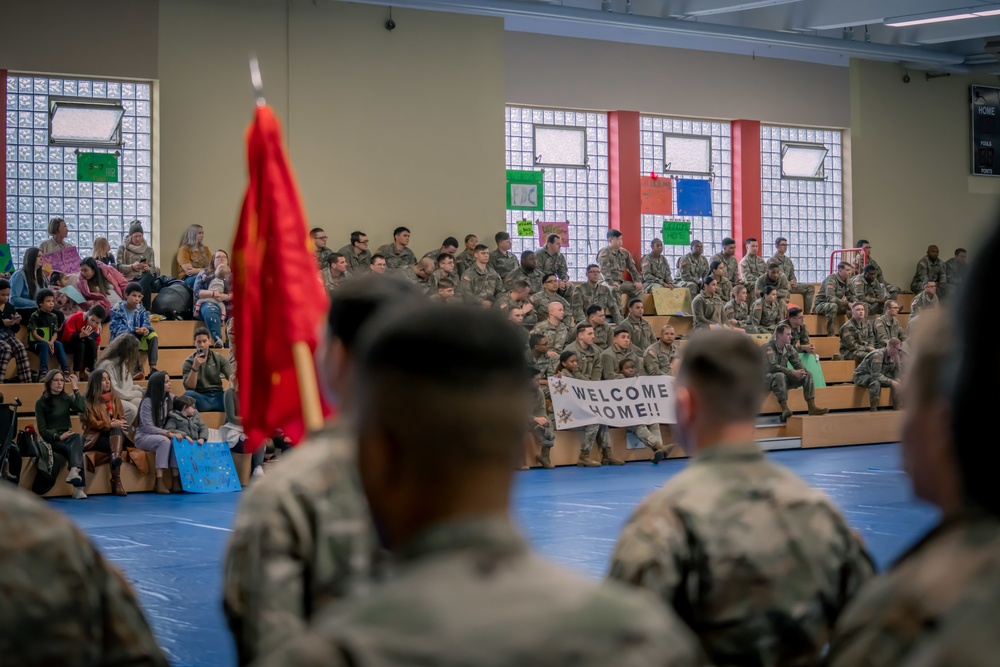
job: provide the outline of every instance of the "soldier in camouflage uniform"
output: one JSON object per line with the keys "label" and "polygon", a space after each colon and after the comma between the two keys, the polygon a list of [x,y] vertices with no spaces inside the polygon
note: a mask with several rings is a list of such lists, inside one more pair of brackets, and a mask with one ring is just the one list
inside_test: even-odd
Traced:
{"label": "soldier in camouflage uniform", "polygon": [[410,240],[411,232],[405,227],[397,227],[393,233],[394,241],[379,247],[376,254],[382,255],[386,259],[387,272],[404,271],[416,264],[416,258],[413,252],[408,247]]}
{"label": "soldier in camouflage uniform", "polygon": [[[623,239],[620,230],[610,230],[606,233],[609,245],[599,251],[597,261],[605,281],[620,304],[622,294],[634,297],[642,293],[641,274],[629,251],[622,247]],[[624,280],[623,273],[625,269],[629,271],[632,281]]]}
{"label": "soldier in camouflage uniform", "polygon": [[[318,611],[326,606],[338,607],[345,596],[363,591],[368,584],[376,538],[368,517],[355,466],[355,442],[342,424],[336,423],[308,437],[304,443],[289,452],[245,492],[234,526],[224,563],[223,606],[234,638],[240,666],[250,664],[289,641],[293,646]],[[339,399],[343,414],[350,410],[353,395],[346,383],[353,374],[353,357],[362,325],[375,315],[404,306],[418,298],[414,287],[403,281],[386,280],[374,275],[354,279],[332,295],[328,321],[325,383]],[[339,368],[332,360],[343,359]]]}
{"label": "soldier in camouflage uniform", "polygon": [[602,380],[618,379],[618,370],[623,359],[629,358],[638,363],[640,358],[636,353],[636,347],[631,344],[631,334],[627,328],[620,326],[614,330],[613,342],[602,354]]}
{"label": "soldier in camouflage uniform", "polygon": [[777,298],[778,292],[774,287],[767,285],[763,291],[763,296],[755,301],[751,307],[750,312],[749,326],[747,328],[747,333],[760,334],[771,334],[783,318],[784,311],[780,308]]}
{"label": "soldier in camouflage uniform", "polygon": [[772,338],[763,348],[767,363],[767,370],[765,380],[765,387],[774,393],[782,410],[780,420],[785,423],[793,414],[787,403],[789,389],[802,388],[804,397],[807,403],[809,415],[822,415],[827,413],[828,409],[818,407],[815,402],[815,391],[812,375],[804,367],[799,357],[798,351],[791,345],[791,331],[789,326],[778,324]]}
{"label": "soldier in camouflage uniform", "polygon": [[526,281],[520,280],[514,284],[513,289],[509,292],[501,295],[496,301],[494,306],[502,312],[506,312],[513,308],[520,308],[524,313],[523,326],[530,330],[537,324],[538,320],[537,313],[533,305],[529,300],[529,291],[530,287]]}
{"label": "soldier in camouflage uniform", "polygon": [[853,360],[857,362],[861,360],[869,353],[876,350],[874,332],[870,322],[866,319],[866,309],[864,303],[855,303],[852,307],[852,317],[840,329],[840,357],[845,360]]}
{"label": "soldier in camouflage uniform", "polygon": [[448,237],[442,242],[441,247],[430,251],[423,255],[423,258],[427,258],[430,259],[436,263],[440,256],[444,254],[453,255],[457,252],[458,242],[454,237]]}
{"label": "soldier in camouflage uniform", "polygon": [[543,388],[546,398],[548,398],[547,378],[554,372],[555,366],[558,361],[558,354],[554,351],[550,350],[548,339],[544,334],[534,333],[529,333],[529,351],[527,359],[529,366],[538,370],[541,378],[540,383]]}
{"label": "soldier in camouflage uniform", "polygon": [[902,343],[897,338],[890,338],[886,347],[874,350],[865,355],[855,370],[853,376],[853,383],[857,386],[867,388],[870,396],[870,411],[876,412],[879,406],[882,387],[889,387],[892,405],[893,409],[899,409],[899,391],[901,371],[900,360]]}
{"label": "soldier in camouflage uniform", "polygon": [[461,281],[456,270],[455,272],[455,260],[453,255],[445,253],[441,253],[437,258],[436,263],[436,269],[432,275],[431,280],[435,291],[440,280],[447,279],[451,281],[457,287]]}
{"label": "soldier in camouflage uniform", "polygon": [[849,313],[852,296],[850,292],[848,283],[851,273],[851,266],[845,262],[841,262],[838,266],[838,272],[830,275],[824,279],[817,296],[814,312],[819,315],[823,315],[826,319],[826,328],[828,337],[834,335],[837,315]]}
{"label": "soldier in camouflage uniform", "polygon": [[713,276],[706,276],[701,293],[692,300],[693,320],[694,330],[707,329],[713,326],[721,326],[723,322],[723,301],[716,295],[717,282]]}
{"label": "soldier in camouflage uniform", "polygon": [[872,324],[876,348],[884,348],[890,338],[897,338],[902,342],[906,342],[908,335],[905,329],[901,326],[896,317],[899,311],[899,305],[895,300],[886,301],[885,308],[885,313],[875,320]]}
{"label": "soldier in camouflage uniform", "polygon": [[413,266],[406,269],[401,272],[402,277],[407,281],[419,288],[424,295],[431,295],[436,293],[436,283],[433,279],[434,267],[433,261],[427,258],[422,258],[416,262]]}
{"label": "soldier in camouflage uniform", "polygon": [[875,279],[885,290],[889,298],[895,299],[900,291],[898,287],[888,283],[885,279],[884,274],[879,264],[870,254],[871,244],[866,240],[862,239],[857,242],[857,248],[864,249],[867,253],[867,260],[865,254],[861,253],[856,254],[853,262],[852,269],[855,276],[863,274],[866,266],[872,266],[875,270]]}
{"label": "soldier in camouflage uniform", "polygon": [[602,363],[602,350],[594,345],[594,329],[589,323],[583,323],[576,326],[576,340],[565,348],[564,352],[572,352],[577,355],[578,363],[578,373],[581,378],[592,381],[598,381],[602,379],[603,372]]}
{"label": "soldier in camouflage uniform", "polygon": [[751,237],[746,240],[746,253],[739,264],[740,272],[743,282],[749,290],[754,290],[758,279],[767,272],[767,264],[758,254],[759,244],[756,238]]}
{"label": "soldier in camouflage uniform", "polygon": [[693,298],[699,294],[705,278],[709,272],[709,263],[703,254],[703,243],[699,240],[693,240],[691,244],[691,251],[680,258],[678,262],[679,280],[675,282],[675,287],[685,287],[689,289]]}
{"label": "soldier in camouflage uniform", "polygon": [[651,243],[651,252],[641,258],[641,265],[643,289],[647,293],[651,293],[654,287],[673,288],[674,286],[668,259],[663,255],[663,242],[659,239],[654,239]]}
{"label": "soldier in camouflage uniform", "polygon": [[310,236],[314,244],[318,267],[320,271],[324,270],[330,265],[334,251],[328,247],[328,237],[326,233],[322,228],[317,227],[310,230]]}
{"label": "soldier in camouflage uniform", "polygon": [[780,237],[775,242],[776,253],[769,261],[769,263],[778,263],[782,272],[788,280],[791,293],[802,294],[804,299],[804,308],[806,312],[811,312],[815,290],[814,286],[810,284],[798,284],[793,261],[786,254],[788,247],[787,239]]}
{"label": "soldier in camouflage uniform", "polygon": [[370,270],[372,254],[368,248],[369,242],[367,235],[363,232],[359,231],[353,231],[350,236],[350,243],[344,246],[338,251],[347,258],[349,270],[353,275],[362,275]]}
{"label": "soldier in camouflage uniform", "polygon": [[489,257],[489,266],[503,279],[520,265],[517,258],[510,250],[512,244],[510,234],[506,232],[498,232],[495,236],[495,241],[498,248],[491,252]]}
{"label": "soldier in camouflage uniform", "polygon": [[917,263],[913,279],[911,280],[910,291],[914,293],[919,293],[923,287],[928,281],[932,281],[939,285],[943,285],[947,283],[947,277],[944,263],[939,260],[939,250],[937,246],[932,245],[927,248],[927,255]]}
{"label": "soldier in camouflage uniform", "polygon": [[716,294],[724,303],[730,299],[734,283],[729,280],[726,265],[718,260],[714,260],[710,263],[709,274],[716,278],[717,288]]}
{"label": "soldier in camouflage uniform", "polygon": [[[519,350],[501,330],[505,325],[495,312],[432,306],[418,313],[398,313],[387,321],[365,350],[357,378],[359,463],[369,506],[384,546],[398,558],[395,577],[352,605],[326,610],[305,635],[261,663],[266,666],[449,664],[509,666],[538,665],[695,665],[697,660],[694,640],[675,616],[624,586],[596,584],[537,557],[515,527],[510,513],[511,455],[524,446],[524,420],[529,408]],[[458,434],[431,445],[427,436],[446,422],[454,424]],[[453,363],[440,366],[441,354],[454,354]]]}
{"label": "soldier in camouflage uniform", "polygon": [[616,300],[612,290],[608,285],[601,282],[601,267],[591,263],[587,268],[587,282],[577,286],[573,293],[573,316],[575,321],[579,323],[586,322],[586,311],[590,305],[599,305],[617,322],[621,317],[620,299]]}
{"label": "soldier in camouflage uniform", "polygon": [[546,397],[541,385],[542,378],[539,369],[531,367],[530,372],[532,383],[530,391],[531,402],[529,428],[535,442],[539,448],[539,452],[535,458],[539,465],[546,469],[553,469],[550,456],[551,449],[554,444],[554,426],[550,415],[547,410]]}
{"label": "soldier in camouflage uniform", "polygon": [[456,256],[456,269],[460,276],[475,263],[475,248],[479,244],[478,237],[473,234],[468,234],[464,240],[464,248],[462,252]]}
{"label": "soldier in camouflage uniform", "polygon": [[932,281],[928,281],[923,287],[923,289],[913,300],[910,307],[911,311],[909,322],[912,323],[919,315],[922,311],[936,309],[939,304],[939,300],[936,294],[937,290],[937,284]]}
{"label": "soldier in camouflage uniform", "polygon": [[747,301],[747,290],[744,284],[737,284],[733,289],[732,298],[724,305],[723,312],[723,323],[731,328],[736,328],[745,330],[749,333],[748,329],[750,317],[750,310]]}
{"label": "soldier in camouflage uniform", "polygon": [[961,603],[926,625],[929,630],[906,662],[906,667],[994,667],[1000,651],[1000,636],[997,632],[996,619],[1000,617],[1000,579],[993,571],[962,599]]}
{"label": "soldier in camouflage uniform", "polygon": [[804,325],[804,313],[802,309],[797,307],[793,307],[788,310],[788,318],[780,323],[789,326],[791,331],[791,339],[790,344],[801,354],[816,354],[815,346],[811,344],[808,331]]}
{"label": "soldier in camouflage uniform", "polygon": [[953,257],[945,262],[945,274],[949,291],[955,290],[962,285],[968,272],[969,268],[967,261],[967,250],[963,248],[957,248]]}
{"label": "soldier in camouflage uniform", "polygon": [[764,287],[771,286],[777,291],[777,298],[782,311],[787,310],[787,306],[791,290],[790,284],[777,263],[772,262],[768,264],[767,271],[759,278],[753,286],[755,295],[755,299],[763,296]]}
{"label": "soldier in camouflage uniform", "polygon": [[544,274],[552,273],[556,275],[560,282],[559,289],[565,289],[568,278],[568,269],[565,257],[561,252],[562,243],[561,238],[558,234],[549,234],[546,240],[546,244],[541,248],[536,251],[537,268]]}
{"label": "soldier in camouflage uniform", "polygon": [[0,633],[0,664],[21,667],[89,667],[99,665],[125,665],[141,667],[167,667],[168,662],[160,649],[131,589],[122,574],[102,557],[100,553],[70,520],[37,498],[4,482],[0,483],[0,570],[4,578],[0,595],[3,629]]}
{"label": "soldier in camouflage uniform", "polygon": [[[864,587],[838,620],[827,663],[831,667],[960,666],[996,664],[996,615],[961,618],[965,613],[980,614],[989,612],[973,602],[981,595],[998,596],[998,590],[987,586],[1000,575],[1000,519],[994,466],[988,464],[983,451],[982,416],[995,407],[995,394],[982,389],[995,379],[997,351],[975,343],[988,329],[993,314],[966,311],[968,332],[956,334],[948,316],[932,313],[913,336],[904,390],[908,408],[902,412],[901,455],[915,495],[939,508],[940,522],[879,577]],[[939,640],[938,633],[952,636],[955,654],[941,655],[938,661],[923,662],[915,658]],[[956,347],[967,355],[959,360],[953,393],[947,392],[948,378],[956,371],[953,353]],[[985,622],[990,628],[991,642],[982,643],[976,628]],[[992,276],[993,267],[983,265],[980,277]]]}
{"label": "soldier in camouflage uniform", "polygon": [[[568,430],[583,432],[579,456],[576,465],[580,467],[599,467],[603,465],[624,465],[624,461],[613,457],[608,427],[602,424],[593,424]],[[555,375],[562,377],[568,377],[584,381],[590,381],[590,378],[580,371],[579,360],[577,353],[568,349],[561,354]],[[599,442],[599,447],[602,453],[602,459],[600,463],[593,460],[590,455],[591,450],[595,442]]]}
{"label": "soldier in camouflage uniform", "polygon": [[852,278],[851,285],[854,301],[865,303],[870,314],[882,314],[885,302],[890,298],[884,286],[876,280],[876,269],[870,265],[865,265],[863,273]]}
{"label": "soldier in camouflage uniform", "polygon": [[673,375],[671,365],[680,352],[676,343],[676,333],[673,325],[666,324],[661,327],[659,340],[646,348],[643,355],[643,364],[644,374],[648,376]]}
{"label": "soldier in camouflage uniform", "polygon": [[504,279],[504,288],[509,290],[516,281],[521,280],[528,282],[531,287],[530,292],[533,294],[541,291],[544,273],[536,268],[537,259],[534,251],[526,250],[521,253],[521,257],[520,266],[509,273]]}
{"label": "soldier in camouflage uniform", "polygon": [[546,310],[548,314],[546,319],[540,322],[530,332],[544,335],[548,342],[548,347],[557,355],[562,352],[572,339],[569,327],[565,320],[565,308],[561,302],[551,302]]}
{"label": "soldier in camouflage uniform", "polygon": [[477,305],[491,306],[503,292],[501,278],[489,265],[489,251],[486,245],[481,244],[476,247],[474,264],[466,269],[462,275],[460,285],[459,292],[467,303]]}
{"label": "soldier in camouflage uniform", "polygon": [[[649,449],[653,452],[652,462],[656,465],[668,457],[675,447],[672,443],[664,447],[659,423],[626,426],[626,432],[633,434]],[[638,370],[636,362],[630,358],[626,358],[621,361],[618,374],[627,379],[637,377]]]}
{"label": "soldier in camouflage uniform", "polygon": [[596,305],[592,305],[586,309],[586,321],[593,326],[595,333],[595,338],[594,343],[600,350],[605,350],[612,344],[614,327],[606,323],[606,319],[604,309]]}
{"label": "soldier in camouflage uniform", "polygon": [[632,344],[636,349],[636,354],[640,356],[645,349],[656,340],[655,336],[650,325],[644,317],[644,307],[641,298],[632,298],[628,304],[628,316],[622,321],[620,325],[629,331]]}
{"label": "soldier in camouflage uniform", "polygon": [[753,440],[765,369],[758,346],[748,337],[732,331],[711,331],[692,338],[684,351],[677,380],[677,397],[687,408],[679,411],[675,432],[681,445],[692,457],[688,466],[643,501],[625,525],[613,554],[609,577],[652,590],[681,616],[698,636],[710,663],[718,665],[813,665],[819,662],[837,614],[873,573],[872,561],[831,500],[822,492],[809,486],[787,469],[770,461]]}
{"label": "soldier in camouflage uniform", "polygon": [[559,282],[558,277],[553,274],[547,274],[543,277],[542,284],[542,289],[536,293],[531,295],[529,299],[539,313],[546,313],[550,304],[554,302],[562,304],[568,317],[572,316],[571,306],[569,302],[557,292]]}
{"label": "soldier in camouflage uniform", "polygon": [[722,252],[715,254],[710,261],[710,265],[717,261],[725,266],[727,280],[733,285],[740,283],[739,268],[739,264],[735,258],[736,246],[736,241],[728,237],[723,239],[722,244],[723,248]]}
{"label": "soldier in camouflage uniform", "polygon": [[330,263],[321,273],[325,287],[329,293],[340,287],[342,283],[351,277],[348,271],[348,264],[345,256],[339,253],[329,252]]}

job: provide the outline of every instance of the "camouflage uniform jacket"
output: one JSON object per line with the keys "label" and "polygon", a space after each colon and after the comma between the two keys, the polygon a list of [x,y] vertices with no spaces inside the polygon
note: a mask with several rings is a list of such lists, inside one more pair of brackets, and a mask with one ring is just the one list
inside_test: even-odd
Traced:
{"label": "camouflage uniform jacket", "polygon": [[751,307],[750,316],[750,325],[759,328],[761,333],[772,333],[782,319],[783,313],[780,302],[776,301],[772,303],[762,297],[756,300]]}
{"label": "camouflage uniform jacket", "polygon": [[512,271],[519,267],[519,260],[512,252],[501,253],[498,249],[492,251],[489,256],[488,266],[497,272],[501,279],[505,278]]}
{"label": "camouflage uniform jacket", "polygon": [[961,265],[954,257],[947,260],[944,264],[944,268],[947,284],[951,287],[957,286],[962,284],[967,273],[970,268],[968,264]]}
{"label": "camouflage uniform jacket", "polygon": [[758,279],[767,272],[767,263],[758,255],[748,255],[743,257],[739,264],[740,271],[744,284],[751,290],[756,284]]}
{"label": "camouflage uniform jacket", "polygon": [[477,263],[467,267],[461,278],[458,291],[463,297],[465,301],[471,304],[479,304],[484,301],[494,302],[502,293],[502,281],[498,273],[487,265],[485,269],[480,269]]}
{"label": "camouflage uniform jacket", "polygon": [[[775,339],[773,338],[762,347],[765,355],[768,368],[767,375],[778,374],[784,374],[790,377],[793,370],[799,370],[804,369],[803,365],[796,349],[790,344],[783,348],[779,348]],[[788,368],[789,363],[793,368]]]}
{"label": "camouflage uniform jacket", "polygon": [[536,268],[531,273],[527,273],[522,266],[518,266],[503,279],[504,287],[508,291],[512,290],[515,282],[519,280],[523,280],[529,283],[531,293],[535,293],[542,290],[543,273]]}
{"label": "camouflage uniform jacket", "polygon": [[353,245],[349,244],[341,248],[338,252],[344,255],[347,260],[349,271],[357,275],[359,272],[366,272],[370,270],[370,264],[372,253],[366,249],[359,254],[355,254]]}
{"label": "camouflage uniform jacket", "polygon": [[709,262],[710,266],[712,262],[719,261],[726,269],[726,276],[732,285],[739,283],[739,264],[735,257],[736,256],[727,256],[720,252],[713,256]]}
{"label": "camouflage uniform jacket", "polygon": [[920,311],[932,309],[938,307],[939,303],[938,295],[929,295],[925,292],[921,291],[913,300],[911,303],[911,320],[917,317]]}
{"label": "camouflage uniform jacket", "polygon": [[555,351],[557,355],[561,353],[569,343],[571,339],[570,329],[564,321],[553,326],[547,318],[540,322],[532,329],[530,333],[544,335],[548,342],[548,346],[550,350]]}
{"label": "camouflage uniform jacket", "polygon": [[785,319],[778,324],[784,324],[789,326],[792,334],[791,344],[798,352],[804,352],[803,347],[810,344],[810,339],[807,329],[804,324],[800,327],[796,328],[792,326],[789,320]]}
{"label": "camouflage uniform jacket", "polygon": [[459,275],[463,275],[466,270],[475,265],[475,253],[465,249],[455,257],[456,270]]}
{"label": "camouflage uniform jacket", "polygon": [[[985,580],[996,581],[1000,568],[1000,520],[984,512],[967,510],[963,514],[941,522],[905,554],[883,575],[873,580],[860,591],[838,620],[827,662],[828,667],[886,667],[911,663],[906,660],[940,624],[943,617],[963,607],[968,599],[975,596]],[[996,664],[995,652],[987,662],[971,663],[958,660],[932,664],[949,665]],[[989,624],[995,643],[997,616],[983,616],[980,621]],[[966,648],[975,651],[983,644]]]}
{"label": "camouflage uniform jacket", "polygon": [[729,324],[729,320],[735,320],[740,328],[745,328],[749,325],[750,315],[749,304],[745,301],[741,303],[737,304],[734,299],[730,299],[724,306],[723,313],[723,322]]}
{"label": "camouflage uniform jacket", "polygon": [[578,324],[586,321],[586,311],[589,306],[595,304],[601,306],[605,311],[613,314],[616,320],[620,318],[621,305],[616,305],[614,297],[609,286],[602,283],[592,284],[588,281],[577,286],[573,293],[573,317]]}
{"label": "camouflage uniform jacket", "polygon": [[709,263],[703,254],[696,257],[690,252],[681,257],[678,263],[678,268],[681,280],[690,283],[694,283],[701,285],[704,279],[708,275],[709,269]]}
{"label": "camouflage uniform jacket", "polygon": [[872,561],[830,499],[821,491],[811,488],[787,469],[768,460],[755,443],[713,446],[694,455],[686,468],[644,500],[623,529],[612,558],[610,576],[656,592],[698,635],[712,665],[784,666],[817,664],[839,612],[873,573]]}
{"label": "camouflage uniform jacket", "polygon": [[544,246],[536,251],[537,265],[537,270],[540,270],[543,275],[551,273],[556,275],[561,280],[568,280],[568,266],[564,255],[560,251],[554,255],[550,255]]}
{"label": "camouflage uniform jacket", "polygon": [[340,287],[343,283],[351,278],[351,275],[349,271],[344,272],[339,277],[334,278],[329,268],[322,270],[322,277],[327,291],[333,291]]}
{"label": "camouflage uniform jacket", "polygon": [[319,270],[323,271],[329,267],[331,257],[334,253],[333,250],[328,247],[320,248],[317,247],[315,251]]}
{"label": "camouflage uniform jacket", "polygon": [[602,354],[602,380],[616,379],[622,377],[619,372],[620,365],[625,358],[631,358],[636,365],[637,373],[642,367],[642,360],[636,352],[637,348],[633,345],[624,350],[620,350],[612,343]]}
{"label": "camouflage uniform jacket", "polygon": [[901,372],[900,363],[888,356],[884,348],[867,353],[855,369],[853,375],[855,381],[865,377],[871,380],[878,380],[882,386],[888,386],[890,380],[899,380]]}
{"label": "camouflage uniform jacket", "polygon": [[774,287],[778,294],[778,301],[788,301],[791,291],[791,287],[787,278],[780,272],[776,281],[772,281],[766,272],[759,277],[754,285],[754,290],[755,296],[763,296],[763,290],[768,286]]}
{"label": "camouflage uniform jacket", "polygon": [[0,664],[21,667],[89,667],[99,665],[125,665],[141,667],[167,667],[168,663],[157,643],[129,585],[121,574],[64,515],[25,491],[2,482],[0,486],[0,570],[3,574],[0,596],[0,615],[4,621],[0,635]]}
{"label": "camouflage uniform jacket", "polygon": [[868,347],[875,347],[874,332],[870,322],[866,319],[859,322],[851,318],[840,329],[840,355],[846,359],[862,359],[868,352]]}
{"label": "camouflage uniform jacket", "polygon": [[865,280],[864,275],[857,275],[852,279],[851,284],[854,302],[862,302],[866,304],[869,313],[883,305],[876,300],[888,297],[885,286],[876,280],[870,283]]}
{"label": "camouflage uniform jacket", "polygon": [[436,292],[439,282],[443,279],[449,279],[454,283],[456,290],[460,287],[460,278],[456,271],[446,272],[441,269],[436,269],[432,274],[430,280],[434,291]]}
{"label": "camouflage uniform jacket", "polygon": [[703,293],[696,296],[692,302],[692,307],[694,318],[694,329],[708,328],[713,324],[722,324],[723,312],[724,304],[717,295],[710,298]]}
{"label": "camouflage uniform jacket", "polygon": [[732,294],[733,284],[726,276],[716,279],[717,287],[716,296],[724,303],[730,299]]}
{"label": "camouflage uniform jacket", "polygon": [[648,376],[668,375],[672,375],[671,368],[671,364],[679,353],[678,344],[675,342],[668,347],[663,345],[661,341],[658,340],[646,348],[643,357],[643,366],[644,374]]}
{"label": "camouflage uniform jacket", "polygon": [[442,253],[441,249],[437,248],[426,253],[421,257],[424,258],[431,259],[436,264],[439,257]]}
{"label": "camouflage uniform jacket", "polygon": [[399,270],[404,271],[416,264],[416,259],[414,253],[409,248],[404,246],[399,252],[396,249],[395,243],[390,243],[379,247],[376,253],[383,255],[386,259],[386,266],[388,271],[395,271]]}
{"label": "camouflage uniform jacket", "polygon": [[579,365],[578,370],[578,374],[587,380],[598,381],[602,379],[603,371],[602,350],[594,345],[590,345],[586,351],[582,349],[578,342],[576,341],[566,346],[565,351],[573,351],[577,356]]}
{"label": "camouflage uniform jacket", "polygon": [[[879,283],[884,285],[886,283],[883,272],[879,264],[869,255],[867,263],[875,268],[876,272],[875,280]],[[862,276],[865,264],[862,254],[856,254],[853,264],[854,273],[855,277]]]}
{"label": "camouflage uniform jacket", "polygon": [[356,605],[323,613],[308,635],[263,663],[263,667],[314,667],[334,665],[452,665],[506,667],[533,665],[586,667],[666,665],[685,667],[697,664],[696,642],[676,616],[651,600],[612,581],[601,585],[553,564],[533,553],[514,527],[504,518],[488,518],[435,525],[407,546],[401,555],[398,575]]}
{"label": "camouflage uniform jacket", "polygon": [[[522,308],[528,302],[515,302],[511,297],[511,293],[503,293],[494,303],[494,307],[503,312],[505,316],[508,316],[511,309]],[[523,326],[528,329],[532,328],[538,321],[537,313],[532,303],[532,310],[524,315]]]}
{"label": "camouflage uniform jacket", "polygon": [[795,272],[794,262],[786,255],[776,254],[768,260],[768,264],[773,263],[779,264],[781,271],[790,282],[797,282],[797,278]]}
{"label": "camouflage uniform jacket", "polygon": [[553,302],[558,302],[562,304],[564,308],[565,318],[567,328],[573,315],[573,311],[569,302],[557,293],[550,294],[543,289],[529,296],[529,300],[538,314],[539,319],[544,319],[548,317],[548,307]]}
{"label": "camouflage uniform jacket", "polygon": [[875,341],[876,348],[882,348],[886,347],[889,339],[894,337],[898,339],[902,342],[907,340],[908,336],[905,330],[894,316],[890,318],[888,315],[883,315],[873,321],[872,325]]}
{"label": "camouflage uniform jacket", "polygon": [[643,287],[645,291],[650,292],[653,287],[673,287],[673,281],[669,262],[666,257],[661,254],[658,258],[651,255],[646,255],[641,258],[641,266]]}
{"label": "camouflage uniform jacket", "polygon": [[849,287],[847,282],[841,280],[839,274],[835,273],[826,277],[823,281],[815,298],[815,304],[830,303],[835,303],[839,305],[845,305],[852,299],[849,298]]}
{"label": "camouflage uniform jacket", "polygon": [[[657,341],[657,337],[655,336],[649,323],[644,317],[636,320],[630,315],[621,322],[620,327],[630,330],[631,344],[638,349],[640,354],[653,343]],[[637,372],[641,372],[641,367],[637,367]]]}
{"label": "camouflage uniform jacket", "polygon": [[605,322],[603,325],[594,325],[595,336],[594,345],[603,351],[612,345],[614,328]]}
{"label": "camouflage uniform jacket", "polygon": [[939,284],[947,284],[947,276],[944,263],[939,258],[932,261],[926,256],[917,263],[914,276],[911,281],[910,292],[918,293],[922,291],[926,282],[933,281]]}
{"label": "camouflage uniform jacket", "polygon": [[623,272],[628,269],[633,282],[642,280],[640,271],[637,267],[630,252],[624,248],[614,249],[608,246],[598,251],[597,262],[601,269],[602,275],[607,282],[612,285],[624,282]]}
{"label": "camouflage uniform jacket", "polygon": [[[408,281],[417,286],[424,294],[429,295],[436,293],[435,281],[433,279],[433,274],[427,278],[420,278],[415,272],[413,267],[410,267],[397,274],[402,276],[404,280]],[[462,286],[459,283],[459,288]]]}
{"label": "camouflage uniform jacket", "polygon": [[241,666],[250,663],[303,633],[318,610],[361,590],[368,584],[375,540],[355,467],[354,445],[341,424],[314,435],[290,452],[244,494],[225,558],[223,602]]}
{"label": "camouflage uniform jacket", "polygon": [[540,371],[542,380],[546,380],[554,371],[555,367],[558,362],[558,356],[554,357],[550,357],[546,354],[539,357],[534,357],[534,352],[529,350],[528,354],[529,366]]}

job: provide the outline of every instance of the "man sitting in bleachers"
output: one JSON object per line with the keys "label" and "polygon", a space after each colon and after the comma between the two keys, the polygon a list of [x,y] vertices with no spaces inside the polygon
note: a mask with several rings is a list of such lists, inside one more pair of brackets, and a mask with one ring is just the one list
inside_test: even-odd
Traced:
{"label": "man sitting in bleachers", "polygon": [[612,318],[614,322],[621,319],[620,301],[616,302],[614,293],[611,287],[602,281],[602,272],[601,267],[595,264],[590,264],[586,270],[587,281],[576,287],[573,293],[573,317],[576,322],[586,322],[586,311],[592,304],[600,305]]}
{"label": "man sitting in bleachers", "polygon": [[923,286],[923,290],[915,297],[911,303],[911,314],[909,320],[912,323],[919,315],[922,311],[937,308],[939,304],[937,293],[938,284],[932,280],[928,280]]}
{"label": "man sitting in bleachers", "polygon": [[557,355],[562,352],[571,340],[571,334],[568,324],[565,320],[565,308],[561,302],[556,301],[549,304],[547,310],[548,315],[546,319],[539,323],[532,329],[531,333],[544,335],[548,342],[548,348]]}
{"label": "man sitting in bleachers", "polygon": [[533,294],[539,292],[542,288],[543,272],[537,268],[537,258],[535,252],[530,250],[526,250],[521,253],[520,262],[520,266],[511,271],[504,279],[504,286],[507,290],[511,289],[511,286],[519,280],[525,280],[530,286],[530,292]]}
{"label": "man sitting in bleachers", "polygon": [[908,335],[906,331],[900,324],[896,317],[899,311],[899,306],[896,301],[890,300],[885,303],[885,312],[872,323],[873,330],[876,348],[885,348],[889,339],[896,338],[902,342],[906,342]]}
{"label": "man sitting in bleachers", "polygon": [[882,314],[885,302],[890,298],[884,286],[877,279],[877,269],[870,264],[863,267],[863,271],[852,278],[851,285],[855,301],[865,303],[870,314]]}
{"label": "man sitting in bleachers", "polygon": [[876,349],[874,334],[871,324],[866,317],[866,306],[860,302],[852,304],[852,317],[840,329],[840,355],[842,359],[860,362],[869,353]]}
{"label": "man sitting in bleachers", "polygon": [[836,273],[830,275],[824,279],[816,296],[814,312],[825,317],[826,321],[826,334],[830,336],[834,335],[837,316],[849,313],[852,298],[849,287],[849,281],[852,269],[849,263],[840,262]]}
{"label": "man sitting in bleachers", "polygon": [[881,387],[889,387],[893,409],[898,410],[900,406],[899,392],[901,372],[900,360],[902,343],[896,338],[890,338],[885,348],[871,350],[861,360],[853,375],[853,382],[856,386],[868,388],[870,400],[870,411],[876,412],[879,408]]}
{"label": "man sitting in bleachers", "polygon": [[910,291],[918,294],[925,284],[929,281],[942,285],[947,282],[947,278],[944,263],[939,260],[939,248],[935,245],[930,245],[927,250],[927,255],[919,261],[916,266],[915,273],[910,285]]}
{"label": "man sitting in bleachers", "polygon": [[663,254],[663,241],[654,237],[651,243],[651,252],[641,258],[642,283],[644,292],[649,293],[656,287],[667,288],[673,288],[674,286],[669,262]]}
{"label": "man sitting in bleachers", "polygon": [[211,343],[208,330],[202,326],[194,330],[194,343],[196,350],[183,363],[182,373],[185,395],[196,400],[196,407],[199,412],[225,412],[222,378],[229,380],[233,377],[232,367],[227,358],[209,349]]}

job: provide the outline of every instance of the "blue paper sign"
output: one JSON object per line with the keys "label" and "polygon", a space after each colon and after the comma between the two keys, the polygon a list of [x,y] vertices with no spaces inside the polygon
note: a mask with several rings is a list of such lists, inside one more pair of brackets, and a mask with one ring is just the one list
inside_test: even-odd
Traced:
{"label": "blue paper sign", "polygon": [[193,493],[220,493],[241,491],[242,487],[227,443],[209,442],[198,444],[186,439],[182,440],[173,438],[173,446],[180,474],[181,484],[184,490]]}
{"label": "blue paper sign", "polygon": [[677,214],[692,216],[713,216],[712,207],[711,184],[709,180],[689,179],[676,179]]}

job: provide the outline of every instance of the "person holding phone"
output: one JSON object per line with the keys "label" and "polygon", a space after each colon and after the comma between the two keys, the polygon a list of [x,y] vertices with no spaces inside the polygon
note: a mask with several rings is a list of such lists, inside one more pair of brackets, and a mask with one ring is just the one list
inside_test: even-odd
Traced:
{"label": "person holding phone", "polygon": [[197,350],[185,360],[182,369],[183,385],[186,390],[184,395],[194,399],[196,408],[200,412],[225,412],[222,379],[232,380],[233,372],[229,359],[210,350],[211,340],[208,328],[198,327],[194,332],[194,343]]}
{"label": "person holding phone", "polygon": [[160,271],[156,265],[154,251],[145,241],[141,221],[135,220],[130,224],[127,237],[122,245],[118,247],[117,268],[128,282],[138,283],[142,289],[143,296],[142,304],[146,310],[150,310],[153,283]]}

